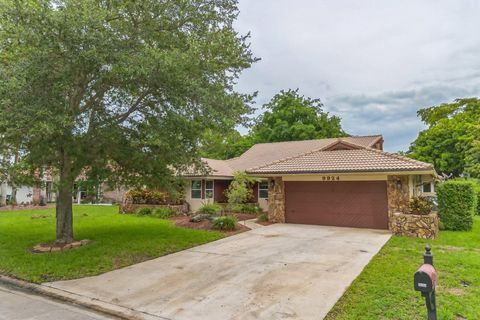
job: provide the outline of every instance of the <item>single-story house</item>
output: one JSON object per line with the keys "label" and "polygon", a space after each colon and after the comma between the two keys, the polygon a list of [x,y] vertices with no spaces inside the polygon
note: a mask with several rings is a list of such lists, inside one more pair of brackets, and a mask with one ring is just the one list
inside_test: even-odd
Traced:
{"label": "single-story house", "polygon": [[[31,186],[23,185],[17,186],[16,195],[16,200],[17,204],[34,204],[38,205],[40,203],[54,202],[56,198],[56,194],[54,190],[54,183],[50,175],[46,175],[42,178],[42,182],[41,186]],[[13,191],[13,187],[5,181],[0,181],[0,206],[4,206],[11,201]]]}
{"label": "single-story house", "polygon": [[433,166],[427,163],[383,151],[383,136],[375,135],[312,140],[256,144],[239,157],[227,160],[203,159],[210,171],[207,175],[191,173],[184,175],[188,182],[186,190],[186,200],[190,206],[190,210],[194,212],[205,202],[226,202],[224,192],[232,180],[235,171],[242,171],[261,179],[255,186],[252,200],[267,212],[271,221],[280,222],[385,229],[389,228],[390,216],[395,212],[406,212],[411,197],[421,195],[434,196],[435,181],[437,176]]}

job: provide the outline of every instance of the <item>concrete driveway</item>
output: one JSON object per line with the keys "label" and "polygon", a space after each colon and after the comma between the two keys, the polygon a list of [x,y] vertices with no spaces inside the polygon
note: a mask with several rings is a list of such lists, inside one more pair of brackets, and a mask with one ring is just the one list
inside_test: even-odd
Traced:
{"label": "concrete driveway", "polygon": [[320,319],[324,317],[346,289],[390,237],[389,232],[377,230],[286,224],[275,224],[166,256],[94,277],[50,283],[46,285],[80,295],[139,311],[147,318],[185,320],[208,319]]}

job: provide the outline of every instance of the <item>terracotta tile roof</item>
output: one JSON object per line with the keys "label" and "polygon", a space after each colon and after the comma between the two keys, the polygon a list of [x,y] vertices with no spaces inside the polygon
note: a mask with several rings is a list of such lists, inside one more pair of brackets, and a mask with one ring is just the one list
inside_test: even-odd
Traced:
{"label": "terracotta tile roof", "polygon": [[326,148],[337,142],[342,141],[362,147],[371,147],[379,141],[383,139],[381,135],[375,135],[373,136],[357,136],[337,138],[297,141],[266,143],[257,144],[253,146],[242,155],[234,159],[226,160],[229,166],[235,170],[241,170],[246,171],[252,168],[264,165],[283,159],[299,155],[316,150]]}
{"label": "terracotta tile roof", "polygon": [[323,173],[356,172],[383,172],[433,170],[433,165],[405,157],[370,148],[364,148],[360,149],[327,151],[317,150],[299,155],[282,159],[266,165],[260,166],[246,170],[249,173],[261,174],[266,173]]}
{"label": "terracotta tile roof", "polygon": [[[220,160],[205,158],[201,159],[210,170],[208,176],[227,177],[233,176],[235,170],[230,167],[225,160]],[[192,168],[182,175],[187,176],[204,176],[206,175],[199,170],[196,171]]]}
{"label": "terracotta tile roof", "polygon": [[[432,165],[372,148],[376,144],[384,139],[379,135],[374,136],[365,136],[284,142],[256,144],[239,157],[227,160],[220,160],[201,158],[211,170],[209,176],[232,177],[235,171],[243,171],[254,174],[295,173],[322,173],[345,172],[373,172],[434,170]],[[339,143],[355,149],[349,150],[330,150]],[[195,173],[191,172],[183,175],[188,176],[204,176],[206,173]]]}

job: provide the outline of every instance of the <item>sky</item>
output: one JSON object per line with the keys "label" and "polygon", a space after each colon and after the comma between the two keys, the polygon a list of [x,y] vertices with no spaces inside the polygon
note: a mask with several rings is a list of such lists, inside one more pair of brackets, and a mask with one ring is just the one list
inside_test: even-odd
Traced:
{"label": "sky", "polygon": [[387,152],[405,151],[425,126],[417,117],[417,109],[452,101],[457,98],[480,96],[480,0],[415,0],[379,1],[355,0],[239,0],[240,13],[235,27],[242,35],[251,32],[251,48],[255,56],[262,59],[243,72],[236,87],[239,91],[247,93],[259,91],[255,105],[257,114],[261,112],[261,106],[282,89],[299,89],[301,94],[313,98],[321,98],[326,112],[342,117],[342,128],[351,135],[383,134]]}

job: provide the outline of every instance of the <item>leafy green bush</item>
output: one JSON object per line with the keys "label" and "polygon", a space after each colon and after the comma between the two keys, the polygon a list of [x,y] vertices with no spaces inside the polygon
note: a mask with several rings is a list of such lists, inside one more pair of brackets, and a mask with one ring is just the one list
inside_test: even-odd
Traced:
{"label": "leafy green bush", "polygon": [[247,213],[252,214],[257,214],[262,212],[262,209],[256,205],[254,204],[229,204],[228,206],[228,210],[231,212]]}
{"label": "leafy green bush", "polygon": [[253,189],[254,184],[259,180],[249,176],[244,172],[238,171],[234,173],[234,178],[230,184],[228,188],[224,193],[227,198],[230,205],[238,204],[242,204],[249,201],[252,197]]}
{"label": "leafy green bush", "polygon": [[214,229],[225,230],[235,230],[236,227],[237,219],[235,216],[223,216],[217,218],[213,220],[213,227]]}
{"label": "leafy green bush", "polygon": [[268,221],[268,215],[264,213],[263,213],[259,215],[256,220],[258,221],[256,222],[264,222]]}
{"label": "leafy green bush", "polygon": [[152,216],[162,219],[167,219],[176,215],[177,214],[176,211],[168,207],[160,207],[162,208],[158,208],[153,211]]}
{"label": "leafy green bush", "polygon": [[199,208],[198,213],[203,214],[217,215],[218,214],[221,212],[222,208],[221,206],[215,203],[205,203]]}
{"label": "leafy green bush", "polygon": [[410,200],[409,204],[410,212],[413,214],[423,215],[427,215],[431,213],[433,208],[433,202],[431,198],[425,197],[420,196],[418,197],[414,197]]}
{"label": "leafy green bush", "polygon": [[477,206],[476,209],[476,214],[479,215],[480,215],[480,180],[476,180],[475,183],[474,188],[476,191],[476,202]]}
{"label": "leafy green bush", "polygon": [[241,210],[242,213],[246,213],[257,214],[262,212],[262,209],[256,205],[254,204],[243,204]]}
{"label": "leafy green bush", "polygon": [[206,220],[212,221],[216,216],[209,214],[196,214],[192,216],[189,221],[192,222],[200,222]]}
{"label": "leafy green bush", "polygon": [[153,204],[151,205],[165,204],[166,202],[166,194],[162,192],[154,190],[140,190],[136,189],[134,190],[130,190],[125,194],[125,198],[129,198],[131,199],[133,204]]}
{"label": "leafy green bush", "polygon": [[445,229],[446,230],[472,230],[473,218],[476,208],[476,197],[473,184],[469,181],[453,180],[449,180],[438,185],[436,190],[438,199],[439,215]]}
{"label": "leafy green bush", "polygon": [[151,215],[152,213],[152,209],[150,208],[139,208],[138,210],[137,208],[136,214],[140,216],[142,216]]}

